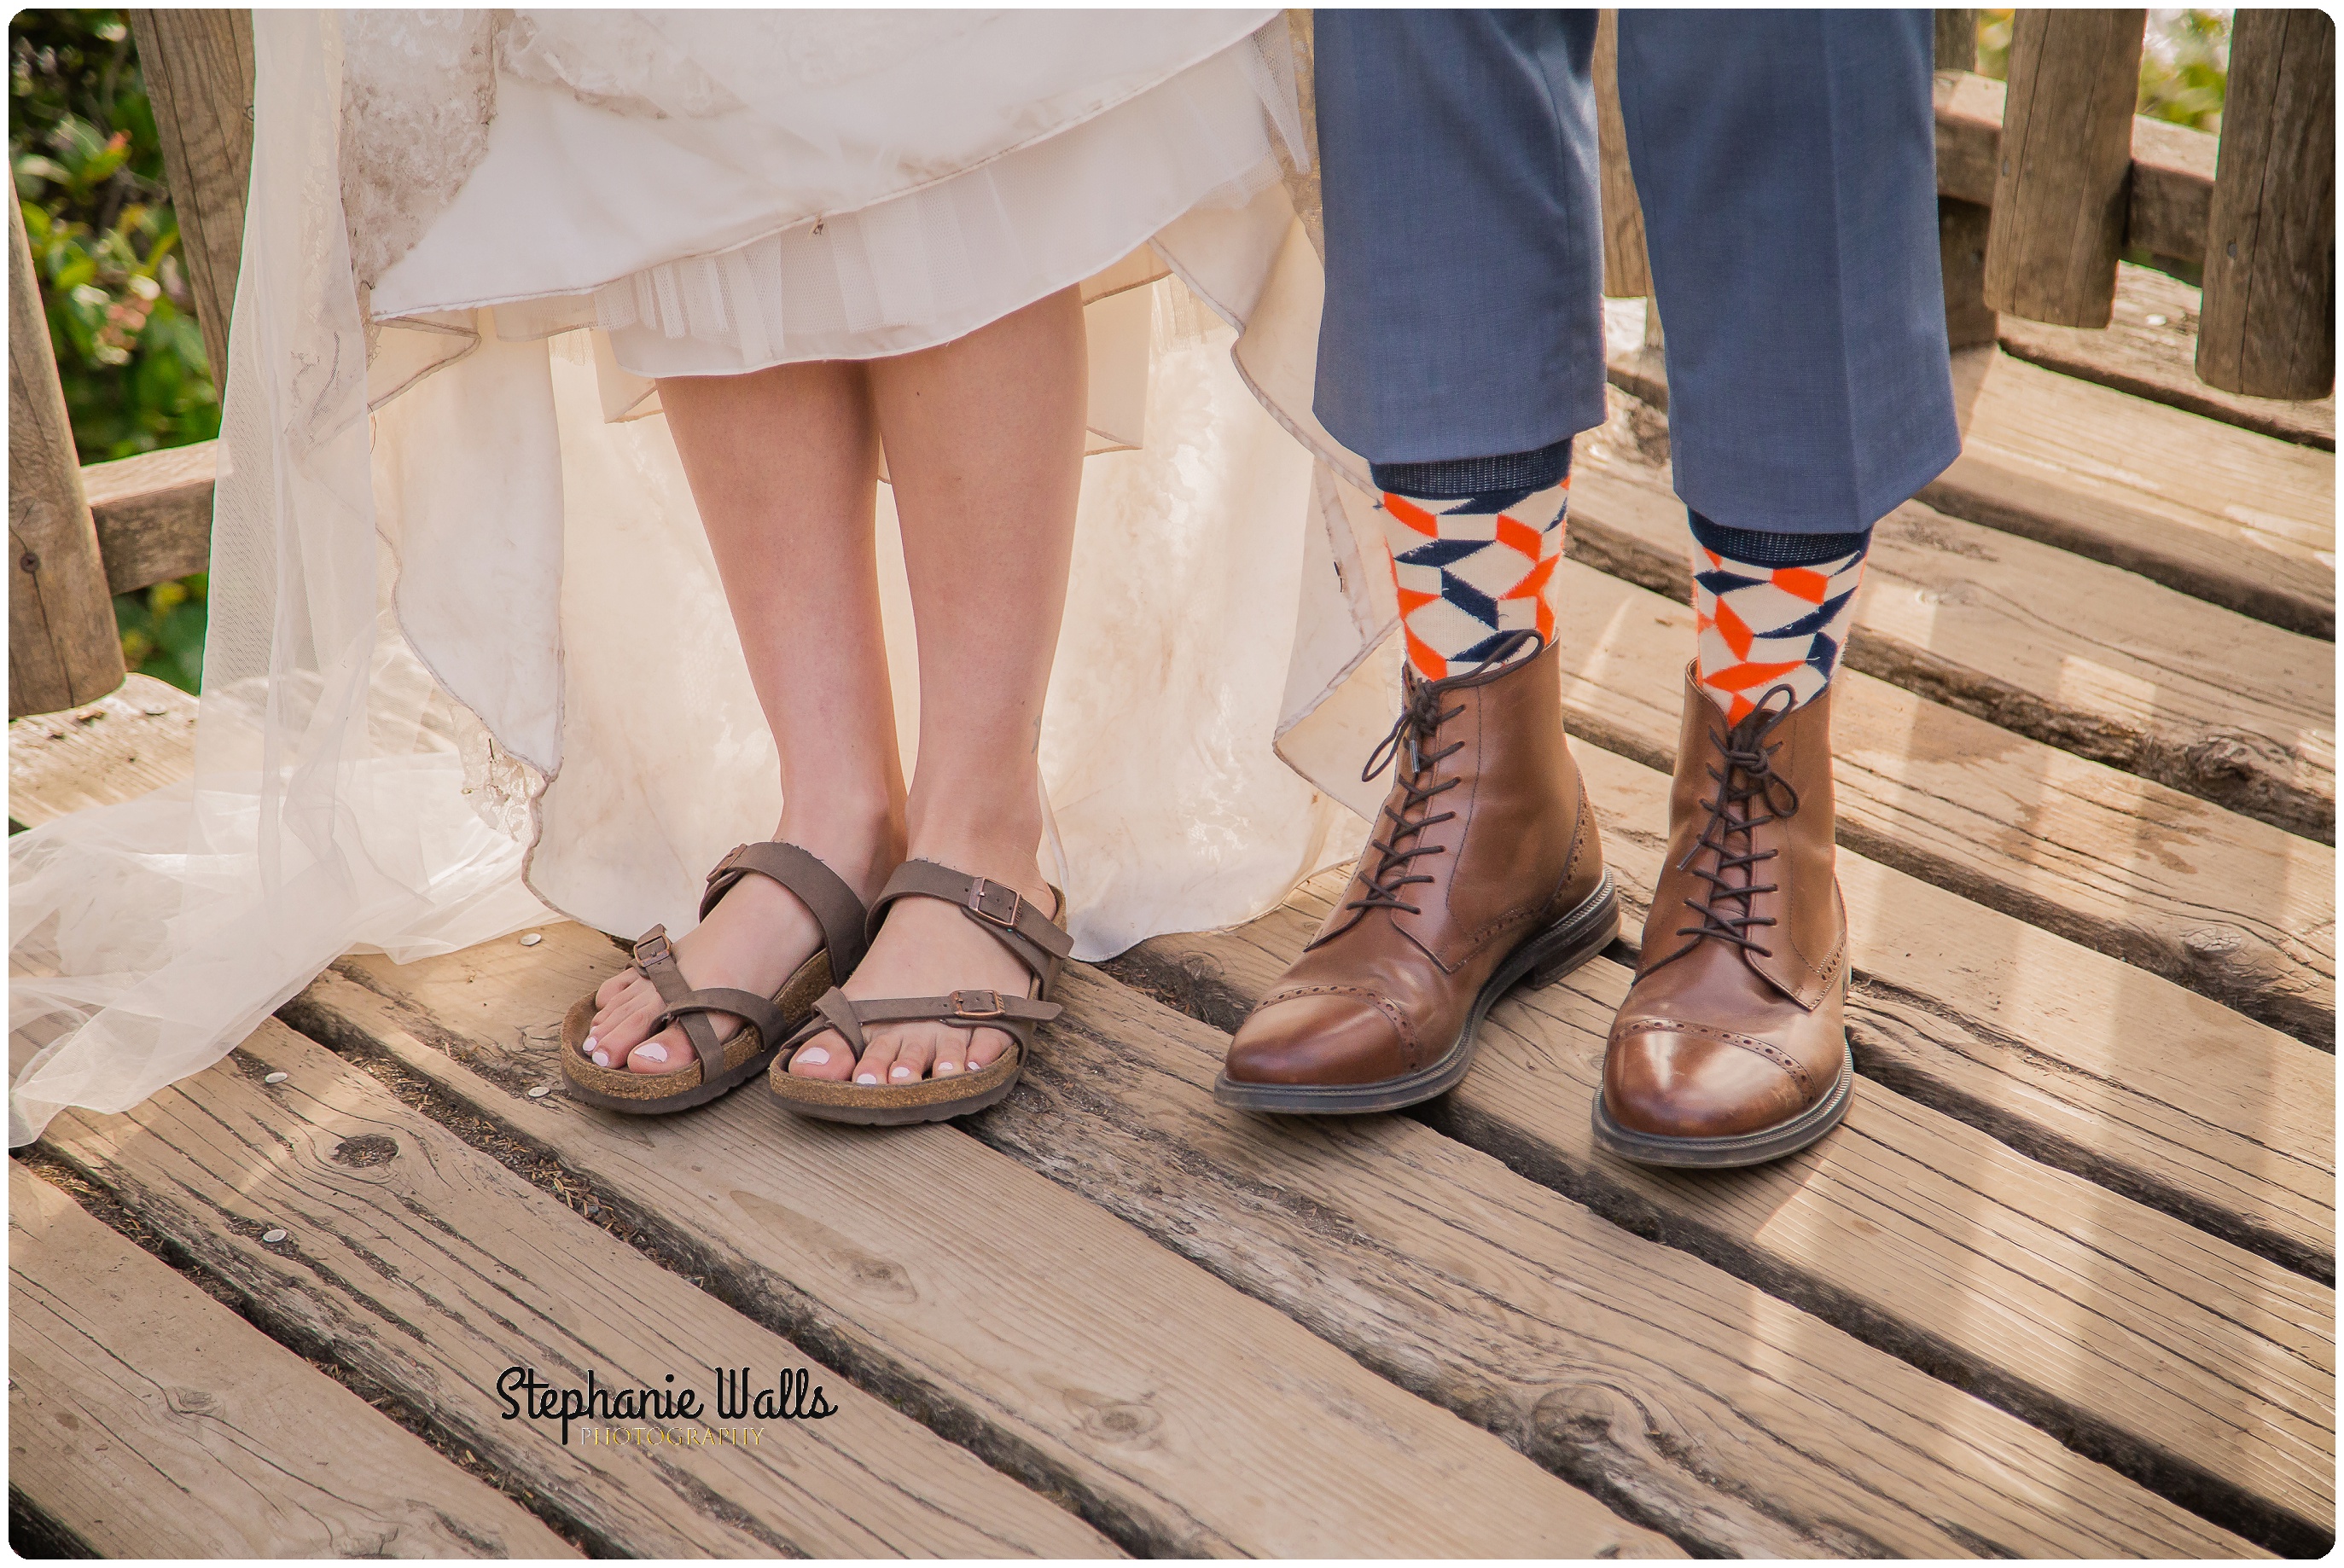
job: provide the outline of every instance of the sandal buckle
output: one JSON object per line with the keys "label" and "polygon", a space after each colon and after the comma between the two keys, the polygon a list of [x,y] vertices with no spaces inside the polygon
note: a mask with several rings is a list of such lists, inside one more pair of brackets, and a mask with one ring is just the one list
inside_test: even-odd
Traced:
{"label": "sandal buckle", "polygon": [[705,881],[711,885],[733,868],[749,846],[746,842],[734,846],[707,875]]}
{"label": "sandal buckle", "polygon": [[662,962],[672,956],[672,950],[663,925],[654,926],[634,947],[634,960],[640,966],[646,966]]}
{"label": "sandal buckle", "polygon": [[[989,883],[981,877],[973,879],[966,907],[983,920],[1005,929],[1014,929],[1022,909],[1022,896],[1013,890],[995,883]],[[1005,917],[995,915],[984,906],[987,892],[1006,892],[1009,899],[1009,912]]]}
{"label": "sandal buckle", "polygon": [[[1006,1016],[1006,1010],[998,991],[988,990],[955,990],[949,994],[948,999],[954,1006],[955,1017],[965,1019],[996,1018]],[[967,999],[982,998],[989,1004],[983,1010],[972,1008]]]}

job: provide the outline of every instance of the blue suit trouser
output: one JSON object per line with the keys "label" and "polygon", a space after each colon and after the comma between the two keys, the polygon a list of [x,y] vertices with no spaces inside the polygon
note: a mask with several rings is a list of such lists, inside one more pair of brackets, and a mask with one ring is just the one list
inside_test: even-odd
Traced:
{"label": "blue suit trouser", "polygon": [[[1689,506],[1725,527],[1800,534],[1862,530],[1916,492],[1959,455],[1939,270],[1931,91],[1932,27],[1928,11],[1622,11],[1619,90],[1665,340],[1675,487]],[[1536,450],[1604,422],[1604,357],[1592,11],[1319,11],[1316,20],[1316,88],[1328,257],[1314,408],[1330,433],[1372,463],[1436,462]]]}

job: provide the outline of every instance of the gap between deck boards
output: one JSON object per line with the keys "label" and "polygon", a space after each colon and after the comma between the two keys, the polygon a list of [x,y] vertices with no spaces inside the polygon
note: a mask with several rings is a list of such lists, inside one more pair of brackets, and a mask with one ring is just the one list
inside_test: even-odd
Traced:
{"label": "gap between deck boards", "polygon": [[[1429,1382],[1421,1375],[1401,1377],[1401,1383],[1488,1427],[1630,1513],[1669,1530],[1682,1543],[1701,1551],[1780,1555],[1862,1550],[1866,1534],[1895,1553],[1981,1552],[2054,1554],[2076,1550],[2074,1529],[2187,1533],[2169,1506],[2136,1493],[2129,1505],[2105,1490],[2112,1477],[1969,1397],[1814,1325],[1839,1350],[1818,1345],[1817,1379],[1853,1378],[1838,1394],[1789,1393],[1796,1381],[1773,1393],[1747,1389],[1730,1395],[1725,1408],[1743,1412],[1718,1427],[1721,1412],[1696,1414],[1687,1388],[1672,1392],[1638,1386],[1681,1359],[1655,1344],[1646,1372],[1616,1367],[1582,1392],[1546,1402],[1535,1421],[1501,1414],[1506,1402],[1491,1405],[1471,1372]],[[566,1163],[598,1184],[611,1182],[623,1202],[642,1203],[643,1195],[626,1193],[640,1158],[631,1146],[642,1141],[613,1120],[564,1110],[552,1101],[528,1101],[522,1085],[544,1081],[550,1070],[551,1030],[518,1020],[555,1016],[566,997],[607,973],[621,960],[616,948],[574,927],[550,928],[541,947],[496,944],[411,965],[391,966],[372,960],[346,960],[288,1012],[312,1031],[356,1056],[391,1055],[506,1124],[542,1126],[538,1135]],[[1230,1191],[1223,1179],[1187,1156],[1161,1164],[1188,1132],[1167,1141],[1166,1116],[1192,1124],[1226,1121],[1206,1102],[1199,1073],[1209,1076],[1209,1059],[1197,1054],[1180,1070],[1197,1081],[1150,1100],[1133,1130],[1140,1141],[1134,1145],[1112,1117],[1098,1126],[1076,1119],[1042,1134],[1042,1144],[1019,1151],[1020,1161],[1095,1201],[1106,1202],[1158,1241],[1194,1258],[1281,1310],[1295,1312],[1290,1292],[1263,1289],[1264,1278],[1308,1286],[1310,1299],[1322,1304],[1385,1287],[1343,1283],[1344,1270],[1362,1270],[1361,1280],[1384,1280],[1394,1262],[1389,1249],[1373,1243],[1288,1258],[1273,1237],[1266,1247],[1247,1247],[1243,1218],[1222,1214],[1205,1196]],[[1834,1435],[1819,1439],[1799,1416],[1790,1429],[1736,1434],[1738,1422],[1787,1420],[1781,1402],[1824,1397],[1825,1405],[1844,1412],[1849,1405],[1887,1396],[1896,1407],[1938,1412],[1928,1420],[1933,1430],[1947,1423],[1969,1434],[1935,1463],[1955,1462],[1952,1473],[1922,1467],[1934,1480],[1908,1479],[1891,1487],[1894,1505],[1871,1497],[1885,1483],[1878,1478],[1857,1481],[1855,1491],[1833,1503],[1764,1480],[1766,1466],[1786,1463],[1784,1444],[1806,1449],[1842,1442],[1849,1435],[1827,1418],[1824,1429]],[[1540,1193],[1536,1187],[1406,1121],[1381,1119],[1359,1127],[1365,1152],[1394,1136],[1431,1157],[1440,1149],[1490,1174],[1476,1180],[1518,1196],[1509,1201],[1545,1207],[1557,1215],[1581,1214],[1568,1224],[1585,1240],[1574,1245],[1626,1250],[1634,1268],[1676,1273],[1691,1271],[1669,1294],[1686,1301],[1709,1301],[1721,1293],[1744,1301],[1741,1312],[1780,1312],[1747,1287],[1723,1280],[1692,1258],[1667,1248],[1631,1241],[1576,1206]],[[792,1144],[811,1137],[828,1151],[834,1133],[778,1118],[772,1109],[726,1101],[712,1128],[717,1154],[737,1146],[731,1129],[736,1119],[759,1118],[763,1141],[741,1151],[741,1158],[784,1159],[790,1164]],[[1091,999],[1124,998],[1117,1005],[1139,1010],[1156,1030],[1197,1028],[1103,978],[1081,970],[1076,1000],[1086,1022],[1068,1023],[1064,1043],[1088,1060],[1100,1022]],[[1080,1172],[1119,1147],[1129,1156],[1126,1190],[1157,1194],[1173,1206],[1153,1217],[1096,1190]],[[1389,1356],[1378,1352],[1371,1329],[1358,1324],[1336,1332],[1320,1314],[1302,1313],[1308,1325],[1380,1372],[1392,1372]],[[1811,1489],[1835,1495],[1850,1472],[1864,1473],[1868,1445],[1806,1471]],[[1194,1243],[1206,1234],[1223,1236],[1255,1259],[1244,1277],[1197,1251]],[[1982,1442],[2001,1457],[1979,1462],[2006,1480],[1987,1483],[1984,1492],[1973,1491],[1975,1479],[1953,1479],[1965,1473],[1952,1457]],[[2035,1482],[2058,1477],[2072,1501],[2033,1514],[2020,1499]],[[1591,1279],[1586,1262],[1561,1265],[1543,1291],[1561,1285],[1569,1298]],[[1014,1106],[1028,1104],[1026,1089],[969,1130],[983,1139]],[[1110,1029],[1109,1035],[1141,1053],[1157,1050],[1129,1030]],[[724,1228],[721,1213],[696,1220],[672,1210],[668,1222],[704,1230],[711,1219]],[[1416,1313],[1369,1312],[1364,1322],[1394,1327]],[[2092,1536],[2103,1543],[2090,1550],[2134,1553],[2140,1546],[2115,1544],[2115,1537]],[[1676,1435],[1660,1431],[1640,1439],[1633,1429],[1659,1418]],[[1238,1177],[1238,1192],[1262,1192],[1261,1177]],[[1307,1148],[1272,1136],[1262,1147],[1283,1151]],[[1931,1523],[1925,1526],[1901,1511],[1915,1502]],[[1298,1189],[1295,1199],[1318,1213],[1324,1203]],[[1030,1120],[1017,1117],[1018,1140],[1037,1135]],[[1771,1417],[1753,1416],[1744,1407],[1746,1400],[1777,1412]],[[1945,1516],[1948,1510],[1977,1527],[1968,1534]],[[1393,1282],[1411,1302],[1422,1292],[1402,1282]],[[1427,1190],[1416,1201],[1443,1203],[1439,1189]],[[1464,1266],[1480,1278],[1499,1261]],[[1639,1300],[1643,1287],[1624,1284],[1624,1296]],[[1523,1397],[1537,1405],[1551,1384]],[[1603,1405],[1615,1396],[1633,1402],[1626,1408]],[[1900,1436],[1888,1445],[1901,1453],[1910,1442]],[[2171,1549],[2234,1552],[2238,1546]],[[1727,1356],[1733,1365],[1748,1361],[1750,1352]],[[1401,1340],[1387,1350],[1418,1342],[1403,1332]],[[1454,1254],[1454,1243],[1441,1243],[1442,1257]],[[1527,1243],[1514,1236],[1509,1244],[1514,1252]],[[1858,1365],[1843,1368],[1840,1359],[1853,1355]],[[1597,1392],[1599,1387],[1620,1387],[1618,1395]],[[1653,1412],[1642,1418],[1630,1413],[1636,1407]],[[1402,1356],[1415,1365],[1420,1351]],[[1234,1119],[1250,1131],[1251,1119]],[[1319,1163],[1301,1155],[1311,1171]],[[1747,1472],[1750,1462],[1760,1465],[1758,1473]],[[1597,1422],[1601,1408],[1612,1413]]]}

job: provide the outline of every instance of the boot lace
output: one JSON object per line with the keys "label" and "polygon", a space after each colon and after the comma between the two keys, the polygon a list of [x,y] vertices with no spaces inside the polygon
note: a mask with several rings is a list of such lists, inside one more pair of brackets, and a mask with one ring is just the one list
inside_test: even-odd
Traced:
{"label": "boot lace", "polygon": [[1536,632],[1524,629],[1499,643],[1470,672],[1437,682],[1420,682],[1411,675],[1403,709],[1389,733],[1372,752],[1360,778],[1367,782],[1398,763],[1399,801],[1387,801],[1376,821],[1379,830],[1389,819],[1389,833],[1370,838],[1367,851],[1379,857],[1362,894],[1343,905],[1350,918],[1313,940],[1312,947],[1347,931],[1371,910],[1382,908],[1419,915],[1422,909],[1404,897],[1404,889],[1437,880],[1432,875],[1410,869],[1419,858],[1446,853],[1446,846],[1421,844],[1421,836],[1431,828],[1456,819],[1456,811],[1425,814],[1431,802],[1463,781],[1454,777],[1427,787],[1420,782],[1431,768],[1465,747],[1463,739],[1428,751],[1442,726],[1463,712],[1465,705],[1446,706],[1452,692],[1496,677],[1529,645],[1544,646]]}
{"label": "boot lace", "polygon": [[[1652,967],[1656,969],[1695,950],[1704,940],[1724,942],[1767,958],[1772,952],[1750,935],[1751,927],[1773,927],[1776,920],[1752,914],[1755,896],[1778,890],[1778,884],[1755,884],[1755,866],[1778,855],[1779,849],[1753,850],[1754,829],[1795,816],[1800,803],[1794,786],[1773,770],[1772,757],[1781,743],[1768,744],[1768,737],[1791,713],[1796,699],[1789,685],[1770,688],[1749,715],[1730,729],[1709,732],[1724,767],[1706,769],[1716,791],[1700,804],[1707,818],[1701,837],[1676,865],[1708,884],[1704,891],[1682,900],[1701,920],[1698,925],[1678,929],[1674,934],[1696,939]],[[1692,864],[1705,849],[1715,853],[1714,869],[1703,869]],[[1784,699],[1780,709],[1770,706],[1778,694]]]}

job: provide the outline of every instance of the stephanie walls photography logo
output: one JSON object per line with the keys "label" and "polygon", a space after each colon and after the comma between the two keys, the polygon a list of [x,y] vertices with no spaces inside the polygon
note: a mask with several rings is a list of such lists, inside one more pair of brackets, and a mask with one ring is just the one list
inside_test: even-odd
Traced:
{"label": "stephanie walls photography logo", "polygon": [[754,1446],[762,1442],[765,1427],[746,1422],[820,1420],[839,1412],[804,1368],[785,1368],[761,1382],[747,1366],[714,1368],[712,1399],[704,1402],[701,1390],[668,1372],[658,1385],[607,1385],[590,1369],[583,1388],[551,1383],[530,1366],[507,1367],[495,1384],[506,1421],[522,1420],[541,1424],[567,1446],[576,1425],[581,1442],[597,1444],[658,1444],[692,1447]]}

